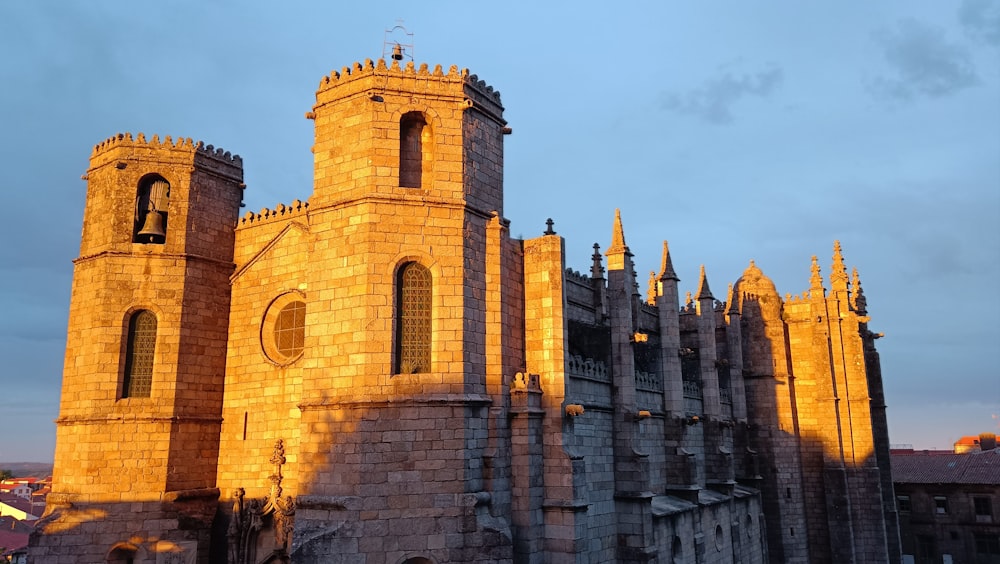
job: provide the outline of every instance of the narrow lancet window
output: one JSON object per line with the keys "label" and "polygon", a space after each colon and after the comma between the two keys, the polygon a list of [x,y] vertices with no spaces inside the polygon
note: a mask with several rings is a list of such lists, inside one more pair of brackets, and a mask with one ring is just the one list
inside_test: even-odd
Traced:
{"label": "narrow lancet window", "polygon": [[429,269],[417,263],[411,262],[400,267],[397,278],[396,340],[395,373],[417,373],[430,371],[431,346],[432,278]]}
{"label": "narrow lancet window", "polygon": [[400,148],[399,181],[401,187],[422,188],[424,141],[424,135],[426,127],[426,123],[422,115],[416,112],[404,114],[400,122]]}
{"label": "narrow lancet window", "polygon": [[123,383],[121,397],[150,397],[157,327],[157,320],[155,314],[147,310],[140,310],[130,317],[127,337],[127,341]]}
{"label": "narrow lancet window", "polygon": [[165,240],[168,214],[168,202],[170,190],[170,184],[161,177],[155,176],[146,179],[141,183],[137,192],[134,222],[133,243],[144,243],[163,244]]}

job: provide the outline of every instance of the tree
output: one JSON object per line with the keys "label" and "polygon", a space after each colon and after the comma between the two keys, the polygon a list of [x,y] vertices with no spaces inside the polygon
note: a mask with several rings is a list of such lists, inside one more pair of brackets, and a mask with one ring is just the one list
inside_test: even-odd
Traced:
{"label": "tree", "polygon": [[14,472],[8,469],[0,469],[0,481],[11,479],[15,477]]}

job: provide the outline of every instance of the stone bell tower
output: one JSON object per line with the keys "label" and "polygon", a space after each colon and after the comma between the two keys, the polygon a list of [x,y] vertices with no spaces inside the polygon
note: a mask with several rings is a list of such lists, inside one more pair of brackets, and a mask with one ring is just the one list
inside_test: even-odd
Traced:
{"label": "stone bell tower", "polygon": [[207,557],[209,529],[218,495],[215,485],[230,296],[228,278],[232,272],[234,229],[243,191],[241,158],[188,139],[150,139],[119,134],[95,146],[90,163],[80,257],[75,261],[53,480],[46,516],[32,541],[31,556],[38,562],[89,561],[145,561],[158,552],[197,552],[202,560]]}
{"label": "stone bell tower", "polygon": [[[292,559],[355,554],[392,562],[405,555],[439,561],[502,561],[510,550],[509,525],[491,518],[498,498],[488,491],[484,458],[497,430],[490,422],[490,407],[501,403],[501,371],[523,362],[502,358],[500,255],[510,244],[502,214],[502,140],[506,128],[498,93],[467,71],[367,61],[322,78],[310,116],[315,122],[315,182],[309,202],[310,267],[285,284],[305,290],[305,348],[291,369],[301,366],[300,444]],[[384,526],[394,533],[385,539]]]}

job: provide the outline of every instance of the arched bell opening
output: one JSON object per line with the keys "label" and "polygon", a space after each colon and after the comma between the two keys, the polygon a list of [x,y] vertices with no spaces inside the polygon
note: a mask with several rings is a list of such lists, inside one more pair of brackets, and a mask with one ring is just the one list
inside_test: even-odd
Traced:
{"label": "arched bell opening", "polygon": [[154,244],[161,244],[165,242],[168,220],[168,204],[170,193],[170,185],[163,177],[153,174],[143,178],[138,185],[135,203],[133,238],[133,243]]}

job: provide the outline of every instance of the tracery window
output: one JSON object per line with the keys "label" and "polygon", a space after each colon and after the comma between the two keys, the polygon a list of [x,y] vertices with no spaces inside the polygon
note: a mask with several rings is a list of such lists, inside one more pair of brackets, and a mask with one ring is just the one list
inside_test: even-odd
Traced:
{"label": "tracery window", "polygon": [[305,304],[301,301],[295,301],[288,304],[281,309],[276,319],[274,331],[275,344],[278,352],[286,357],[293,357],[301,354],[303,350],[305,329]]}
{"label": "tracery window", "polygon": [[129,320],[124,371],[121,398],[138,397],[150,397],[157,327],[157,320],[155,314],[148,310],[141,310],[134,313]]}
{"label": "tracery window", "polygon": [[279,296],[268,306],[264,315],[261,330],[261,343],[265,356],[273,363],[280,366],[290,365],[303,355],[305,340],[306,305],[302,295],[296,292],[290,292]]}
{"label": "tracery window", "polygon": [[396,320],[395,373],[417,373],[430,371],[431,351],[432,277],[430,271],[418,262],[408,262],[401,267],[397,275]]}

